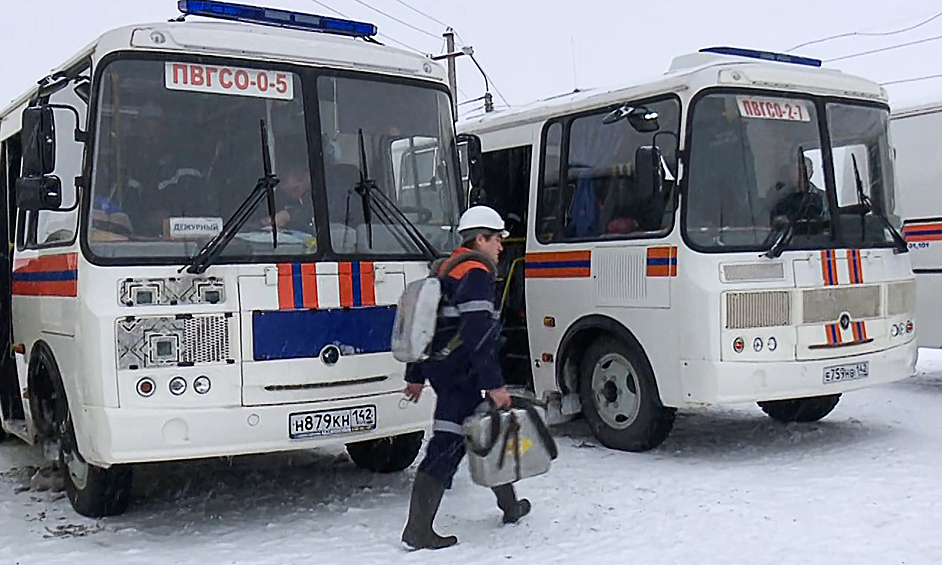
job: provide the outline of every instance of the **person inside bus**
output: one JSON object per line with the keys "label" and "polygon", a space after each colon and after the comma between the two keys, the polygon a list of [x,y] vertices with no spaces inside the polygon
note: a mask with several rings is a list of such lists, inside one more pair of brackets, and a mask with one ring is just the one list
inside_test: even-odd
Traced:
{"label": "person inside bus", "polygon": [[[310,173],[306,167],[295,164],[295,166],[287,170],[281,177],[281,181],[275,190],[276,208],[275,220],[276,226],[280,229],[299,231],[310,234],[314,234],[314,226],[312,193]],[[267,214],[260,219],[263,226],[271,226],[271,219]]]}
{"label": "person inside bus", "polygon": [[778,191],[786,189],[786,193],[778,199],[771,211],[771,224],[781,222],[783,218],[793,222],[803,220],[813,220],[823,218],[826,214],[827,208],[825,192],[816,186],[810,180],[813,174],[813,165],[810,158],[804,156],[804,171],[797,160],[789,164],[785,174],[786,182],[779,181],[775,187]]}

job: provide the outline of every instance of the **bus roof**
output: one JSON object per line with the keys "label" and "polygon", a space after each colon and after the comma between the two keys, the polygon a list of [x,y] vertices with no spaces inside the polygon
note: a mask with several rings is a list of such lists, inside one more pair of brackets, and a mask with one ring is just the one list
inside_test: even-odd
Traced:
{"label": "bus roof", "polygon": [[613,105],[628,100],[636,100],[664,94],[686,91],[695,92],[708,87],[732,87],[774,90],[791,90],[812,94],[860,98],[887,103],[886,92],[877,83],[836,70],[782,62],[768,61],[723,54],[699,52],[675,58],[666,74],[637,84],[606,89],[578,91],[538,101],[512,110],[495,112],[464,120],[458,125],[461,131],[480,132],[533,122],[541,122],[557,115]]}
{"label": "bus roof", "polygon": [[[426,79],[445,84],[446,76],[441,65],[418,53],[333,34],[240,23],[201,21],[173,21],[125,26],[107,31],[50,73],[70,70],[92,57],[95,61],[115,51],[182,53],[222,56],[276,62],[292,62]],[[24,106],[38,92],[35,86],[12,101],[0,113],[0,119],[5,119],[12,112]]]}

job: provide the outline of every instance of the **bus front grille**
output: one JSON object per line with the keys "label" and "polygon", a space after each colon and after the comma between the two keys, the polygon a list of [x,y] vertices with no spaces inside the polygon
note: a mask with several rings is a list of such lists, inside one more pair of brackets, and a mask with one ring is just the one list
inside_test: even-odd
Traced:
{"label": "bus front grille", "polygon": [[881,308],[881,288],[877,285],[865,286],[855,285],[851,286],[823,288],[811,290],[804,290],[803,295],[803,320],[804,324],[836,322],[846,312],[854,320],[880,317]]}
{"label": "bus front grille", "polygon": [[764,291],[760,292],[730,292],[726,294],[726,329],[741,329],[785,326],[789,325],[791,316],[789,291]]}
{"label": "bus front grille", "polygon": [[230,339],[232,314],[210,314],[206,315],[188,315],[141,317],[128,316],[117,320],[116,333],[117,365],[119,370],[128,369],[132,370],[150,367],[198,365],[212,363],[233,363]]}
{"label": "bus front grille", "polygon": [[887,287],[887,314],[891,317],[914,312],[915,308],[915,281],[903,281],[905,282],[890,283]]}

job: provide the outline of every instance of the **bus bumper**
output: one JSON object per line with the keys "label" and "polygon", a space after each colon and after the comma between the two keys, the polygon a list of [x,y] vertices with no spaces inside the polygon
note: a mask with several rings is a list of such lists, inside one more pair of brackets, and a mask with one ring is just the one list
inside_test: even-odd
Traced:
{"label": "bus bumper", "polygon": [[[723,362],[696,360],[681,360],[680,367],[681,384],[686,405],[695,405],[766,401],[835,394],[874,385],[901,380],[914,374],[917,351],[916,340],[890,349],[871,353],[813,361],[751,362]],[[839,365],[856,363],[868,361],[869,371],[867,378],[829,383],[824,383],[824,368]]]}
{"label": "bus bumper", "polygon": [[[430,387],[426,387],[418,404],[408,403],[400,392],[336,401],[270,406],[193,409],[131,409],[86,407],[84,424],[91,433],[79,438],[80,452],[87,461],[99,466],[118,464],[166,461],[308,449],[391,436],[430,429],[436,397]],[[293,413],[365,406],[376,406],[376,429],[369,431],[299,439],[289,439],[289,415]]]}

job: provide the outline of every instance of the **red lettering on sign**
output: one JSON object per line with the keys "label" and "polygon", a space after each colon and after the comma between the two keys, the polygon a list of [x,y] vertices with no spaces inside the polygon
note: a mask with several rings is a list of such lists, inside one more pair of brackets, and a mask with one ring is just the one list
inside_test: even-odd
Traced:
{"label": "red lettering on sign", "polygon": [[243,90],[247,89],[249,84],[249,77],[247,72],[243,70],[238,70],[235,74],[235,84],[238,89]]}
{"label": "red lettering on sign", "polygon": [[286,93],[288,89],[287,75],[280,73],[276,75],[276,91],[282,94]]}
{"label": "red lettering on sign", "polygon": [[[219,71],[219,82],[222,87],[227,89],[232,88],[233,84],[231,77],[233,73],[231,69],[224,68]],[[228,75],[228,79],[226,78]]]}
{"label": "red lettering on sign", "polygon": [[181,84],[181,79],[180,75],[182,74],[182,84],[188,84],[188,80],[187,67],[183,64],[175,63],[172,65],[173,73],[173,84]]}
{"label": "red lettering on sign", "polygon": [[195,86],[203,86],[204,82],[204,71],[202,66],[196,65],[190,65],[190,75],[191,83]]}
{"label": "red lettering on sign", "polygon": [[268,76],[266,72],[259,72],[257,78],[257,82],[258,90],[263,93],[267,91],[269,86],[269,81]]}
{"label": "red lettering on sign", "polygon": [[212,80],[213,76],[218,70],[217,68],[213,67],[206,67],[206,87],[212,87]]}

